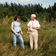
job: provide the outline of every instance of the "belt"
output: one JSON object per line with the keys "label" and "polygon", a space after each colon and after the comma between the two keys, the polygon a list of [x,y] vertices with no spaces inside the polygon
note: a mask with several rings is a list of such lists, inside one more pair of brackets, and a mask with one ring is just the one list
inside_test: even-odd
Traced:
{"label": "belt", "polygon": [[19,33],[21,32],[16,32]]}
{"label": "belt", "polygon": [[32,32],[37,32],[35,31],[29,31]]}

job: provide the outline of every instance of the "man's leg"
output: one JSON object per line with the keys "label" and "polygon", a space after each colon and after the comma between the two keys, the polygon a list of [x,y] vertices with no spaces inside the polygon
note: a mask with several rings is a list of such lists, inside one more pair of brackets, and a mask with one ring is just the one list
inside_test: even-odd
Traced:
{"label": "man's leg", "polygon": [[31,32],[30,34],[30,45],[31,51],[33,48],[33,37]]}
{"label": "man's leg", "polygon": [[35,32],[34,35],[34,49],[37,50],[38,46],[38,32]]}

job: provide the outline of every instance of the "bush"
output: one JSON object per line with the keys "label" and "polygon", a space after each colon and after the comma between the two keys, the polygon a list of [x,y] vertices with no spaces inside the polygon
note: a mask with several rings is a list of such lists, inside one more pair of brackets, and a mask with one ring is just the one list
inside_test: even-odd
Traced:
{"label": "bush", "polygon": [[26,16],[27,15],[21,17],[21,19],[22,21],[27,22],[28,20],[27,21],[28,17]]}
{"label": "bush", "polygon": [[3,22],[2,23],[6,25],[12,23],[10,22],[14,21],[13,16],[9,17],[7,15],[4,19],[3,17]]}

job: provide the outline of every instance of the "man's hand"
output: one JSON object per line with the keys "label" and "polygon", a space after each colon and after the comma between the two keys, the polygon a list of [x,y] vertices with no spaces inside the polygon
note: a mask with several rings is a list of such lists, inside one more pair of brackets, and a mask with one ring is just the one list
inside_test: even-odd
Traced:
{"label": "man's hand", "polygon": [[32,26],[33,29],[40,30],[40,27],[36,27]]}
{"label": "man's hand", "polygon": [[29,33],[30,32],[30,28],[28,28]]}
{"label": "man's hand", "polygon": [[33,29],[36,29],[36,27],[32,26]]}

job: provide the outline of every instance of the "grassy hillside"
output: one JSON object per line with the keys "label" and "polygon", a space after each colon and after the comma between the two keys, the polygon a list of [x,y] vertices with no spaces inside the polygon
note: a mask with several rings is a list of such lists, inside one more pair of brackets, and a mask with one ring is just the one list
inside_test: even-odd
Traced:
{"label": "grassy hillside", "polygon": [[[13,45],[13,41],[12,34],[10,29],[10,25],[0,25],[0,56],[56,56],[56,28],[52,28],[50,27],[46,29],[42,29],[42,28],[38,31],[39,33],[39,38],[38,45],[39,43],[38,51],[32,50],[30,50],[29,41],[29,35],[27,33],[27,23],[21,23],[22,25],[21,26],[24,33],[22,36],[24,40],[25,48],[24,52],[22,49],[21,51],[21,47],[20,42],[17,38],[17,50],[14,49]],[[47,24],[47,26],[48,26],[48,25]]]}

